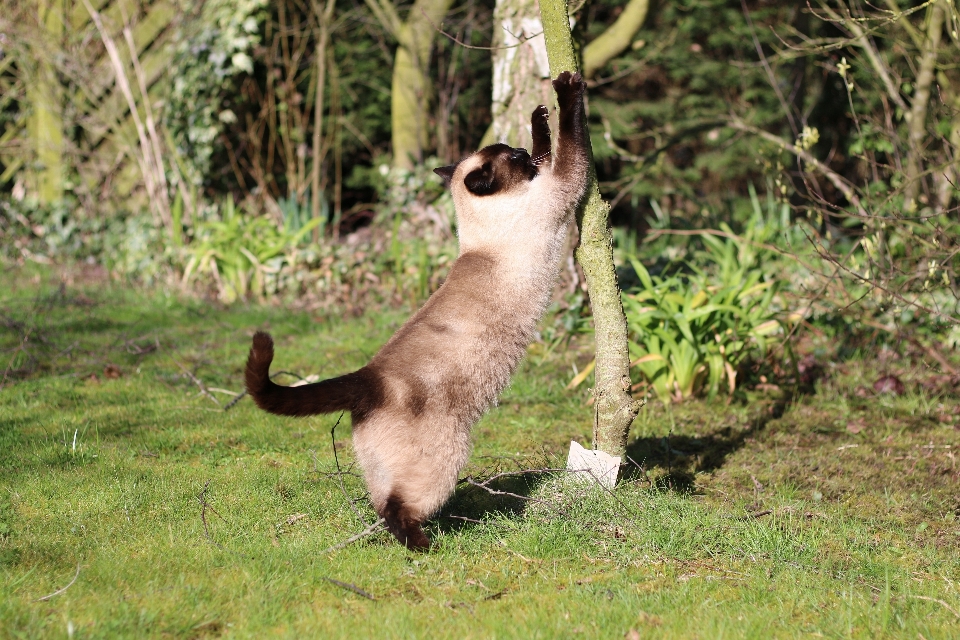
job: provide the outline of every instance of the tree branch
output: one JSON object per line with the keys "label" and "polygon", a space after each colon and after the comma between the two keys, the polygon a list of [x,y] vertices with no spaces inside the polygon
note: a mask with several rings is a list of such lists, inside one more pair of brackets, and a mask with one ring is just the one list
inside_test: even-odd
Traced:
{"label": "tree branch", "polygon": [[806,163],[814,167],[836,187],[850,203],[854,205],[861,216],[869,216],[856,193],[854,185],[822,163],[808,152],[763,129],[748,124],[737,118],[729,120],[726,126],[759,136],[779,146],[783,149],[793,154]]}
{"label": "tree branch", "polygon": [[643,24],[647,16],[649,8],[649,0],[629,0],[623,11],[614,23],[599,36],[583,48],[582,54],[583,60],[583,74],[585,78],[590,78],[610,61],[624,51],[631,43],[634,36]]}
{"label": "tree branch", "polygon": [[889,70],[858,21],[848,14],[846,18],[842,17],[822,1],[820,6],[824,11],[837,26],[848,29],[853,35],[855,44],[864,50],[871,65],[880,77],[890,98],[904,113],[908,112],[908,107],[900,94],[899,90],[893,81]]}
{"label": "tree branch", "polygon": [[399,16],[393,3],[389,0],[364,0],[370,9],[383,28],[399,41],[403,23]]}

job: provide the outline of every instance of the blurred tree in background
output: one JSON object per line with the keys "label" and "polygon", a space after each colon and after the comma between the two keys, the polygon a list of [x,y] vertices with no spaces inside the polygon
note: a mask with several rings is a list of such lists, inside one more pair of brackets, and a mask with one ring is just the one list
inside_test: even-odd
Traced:
{"label": "blurred tree in background", "polygon": [[[0,218],[5,260],[89,259],[121,274],[209,285],[223,297],[317,292],[337,281],[337,305],[369,288],[400,290],[411,277],[428,294],[454,237],[450,203],[428,171],[499,138],[523,145],[531,105],[550,101],[535,4],[524,0],[364,0],[224,0],[54,3],[47,0],[11,0],[0,18]],[[954,0],[886,0],[877,6],[849,0],[793,4],[762,0],[593,0],[568,5],[589,87],[589,117],[601,190],[612,203],[619,249],[640,259],[657,279],[696,264],[705,247],[699,232],[727,226],[738,238],[755,222],[758,202],[769,197],[780,231],[769,235],[767,264],[783,261],[777,305],[810,321],[875,323],[890,331],[912,321],[953,327],[957,320],[957,150],[960,140],[959,14]],[[268,248],[229,249],[239,238],[261,237],[265,217],[277,235]],[[234,265],[236,286],[226,284],[217,261]],[[636,286],[636,272],[623,257],[621,279]],[[380,261],[372,272],[357,269],[373,251]]]}

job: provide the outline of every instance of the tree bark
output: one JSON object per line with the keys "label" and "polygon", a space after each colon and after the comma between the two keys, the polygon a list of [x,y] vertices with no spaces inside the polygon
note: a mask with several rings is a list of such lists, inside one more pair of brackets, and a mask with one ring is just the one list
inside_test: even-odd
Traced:
{"label": "tree bark", "polygon": [[927,33],[924,42],[914,86],[914,93],[909,114],[908,129],[908,153],[905,174],[904,211],[909,212],[916,208],[916,199],[921,187],[921,162],[923,158],[924,142],[926,135],[926,119],[931,87],[935,74],[937,54],[941,38],[944,18],[943,0],[935,2],[928,9]]}
{"label": "tree bark", "polygon": [[644,23],[649,9],[649,0],[629,0],[623,11],[614,23],[594,40],[584,47],[582,54],[583,60],[583,74],[585,78],[590,78],[610,61],[621,53],[631,44],[636,33]]}
{"label": "tree bark", "polygon": [[530,131],[530,115],[538,105],[551,103],[552,91],[550,69],[537,0],[497,0],[494,12],[493,48],[492,123],[480,146],[502,142],[514,147],[530,148],[532,143]]}
{"label": "tree bark", "polygon": [[[492,123],[481,142],[481,147],[500,141],[515,147],[530,148],[529,115],[538,104],[549,104],[552,95],[550,69],[537,0],[497,0],[494,16],[494,28],[492,48],[493,76]],[[642,25],[648,12],[649,0],[629,0],[620,16],[609,28],[583,50],[584,77],[590,77],[630,45],[634,36]]]}
{"label": "tree bark", "polygon": [[[596,347],[595,388],[595,415],[593,441],[594,448],[614,456],[624,456],[630,426],[643,405],[630,395],[629,356],[627,341],[627,328],[613,260],[612,235],[609,226],[609,207],[600,194],[592,158],[592,150],[588,139],[587,144],[591,157],[587,200],[577,216],[582,242],[576,254],[585,274],[593,311]],[[565,0],[540,0],[540,10],[552,78],[564,71],[577,71],[577,66]]]}

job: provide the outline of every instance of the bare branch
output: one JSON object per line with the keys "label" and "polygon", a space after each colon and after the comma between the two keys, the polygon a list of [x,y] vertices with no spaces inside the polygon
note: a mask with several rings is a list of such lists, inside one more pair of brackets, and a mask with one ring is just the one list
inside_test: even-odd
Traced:
{"label": "bare branch", "polygon": [[820,5],[825,14],[839,27],[848,29],[854,35],[854,43],[864,51],[871,65],[880,77],[891,100],[906,114],[908,108],[891,76],[890,71],[857,19],[850,15],[848,10],[847,15],[843,17],[825,3],[821,1]]}
{"label": "bare branch", "polygon": [[818,160],[808,152],[767,131],[746,123],[740,119],[736,117],[727,122],[727,126],[739,130],[757,135],[779,146],[815,168],[831,182],[857,210],[861,217],[869,217],[868,213],[864,207],[855,191],[854,185]]}
{"label": "bare branch", "polygon": [[382,526],[386,521],[382,518],[379,519],[367,527],[362,531],[352,536],[340,543],[331,546],[320,553],[325,554],[344,548],[365,537],[367,537],[385,528]]}
{"label": "bare branch", "polygon": [[327,577],[323,578],[333,584],[344,589],[351,591],[367,599],[375,601],[375,597],[369,593],[353,584],[344,582]]}
{"label": "bare branch", "polygon": [[78,561],[76,572],[73,578],[67,585],[56,591],[46,596],[37,599],[35,602],[47,601],[54,597],[63,593],[68,589],[75,583],[78,578],[80,572],[81,566],[80,562]]}

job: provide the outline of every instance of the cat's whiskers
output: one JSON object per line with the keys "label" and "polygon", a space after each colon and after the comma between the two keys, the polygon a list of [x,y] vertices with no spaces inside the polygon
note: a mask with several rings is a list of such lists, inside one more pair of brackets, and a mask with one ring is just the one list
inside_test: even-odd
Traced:
{"label": "cat's whiskers", "polygon": [[530,160],[534,166],[538,166],[547,158],[551,155],[551,151],[547,151]]}

